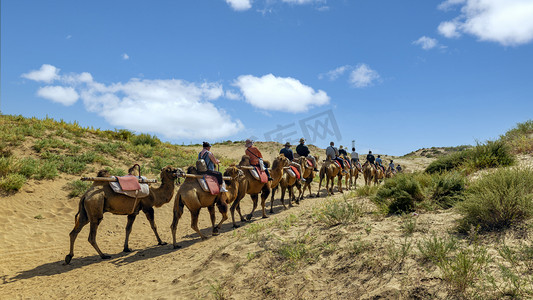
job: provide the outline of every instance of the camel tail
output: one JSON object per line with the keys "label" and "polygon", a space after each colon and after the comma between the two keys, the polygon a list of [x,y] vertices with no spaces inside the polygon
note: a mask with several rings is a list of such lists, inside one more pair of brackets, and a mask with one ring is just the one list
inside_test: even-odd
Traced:
{"label": "camel tail", "polygon": [[78,211],[75,216],[75,221],[76,227],[80,221],[80,219],[88,219],[88,217],[84,204],[86,196],[85,193],[80,200],[79,203],[79,207]]}

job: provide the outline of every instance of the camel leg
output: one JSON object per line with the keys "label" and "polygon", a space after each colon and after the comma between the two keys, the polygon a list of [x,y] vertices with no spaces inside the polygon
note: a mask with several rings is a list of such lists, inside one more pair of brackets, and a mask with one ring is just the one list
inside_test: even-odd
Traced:
{"label": "camel leg", "polygon": [[133,224],[136,218],[137,214],[131,214],[127,216],[128,221],[127,222],[126,229],[126,233],[124,245],[123,252],[131,252],[132,250],[130,249],[128,244],[129,240],[130,232],[131,234]]}
{"label": "camel leg", "polygon": [[262,218],[268,218],[268,216],[266,214],[266,200],[268,197],[270,193],[270,184],[265,184],[262,189],[261,194],[262,215]]}
{"label": "camel leg", "polygon": [[155,220],[154,209],[151,207],[149,207],[145,209],[143,207],[143,212],[144,212],[147,219],[148,220],[155,235],[158,243],[158,245],[166,245],[167,243],[162,241],[158,233],[156,223],[155,225]]}
{"label": "camel leg", "polygon": [[303,193],[301,185],[298,181],[296,184],[296,188],[298,189],[299,193],[298,197],[295,197],[295,201],[298,205],[300,201],[302,198],[303,200]]}
{"label": "camel leg", "polygon": [[274,187],[271,192],[271,206],[270,213],[272,214],[274,213],[273,206],[275,195],[279,185],[275,187]]}
{"label": "camel leg", "polygon": [[207,207],[210,217],[210,218],[212,225],[212,235],[214,236],[218,235],[218,227],[215,226],[216,217],[215,214],[215,209],[214,205],[212,205]]}
{"label": "camel leg", "polygon": [[246,217],[247,221],[250,221],[256,208],[257,208],[258,200],[258,194],[251,194],[250,196],[252,200],[253,204],[253,206],[251,212]]}
{"label": "camel leg", "polygon": [[241,222],[246,222],[246,219],[243,217],[240,206],[240,202],[238,205],[237,203],[236,210],[238,213],[240,217]]}
{"label": "camel leg", "polygon": [[338,184],[339,192],[342,193],[343,193],[342,186],[342,176],[339,176],[338,179]]}
{"label": "camel leg", "polygon": [[181,248],[181,246],[178,246],[176,242],[176,231],[179,220],[181,217],[183,213],[184,204],[181,200],[181,196],[177,194],[176,198],[173,211],[173,220],[171,225],[171,229],[173,237],[173,247],[174,249]]}
{"label": "camel leg", "polygon": [[216,228],[219,229],[220,229],[223,223],[224,222],[228,219],[227,212],[227,207],[226,205],[225,209],[223,205],[217,205],[218,208],[220,213],[222,214],[222,218],[220,222],[217,224]]}
{"label": "camel leg", "polygon": [[280,200],[283,206],[284,210],[288,209],[287,208],[285,204],[284,199],[286,191],[286,186],[282,186],[281,189],[281,196]]}
{"label": "camel leg", "polygon": [[89,223],[89,221],[84,213],[80,213],[76,218],[75,223],[75,225],[73,229],[69,234],[70,238],[70,251],[68,255],[66,255],[65,260],[65,264],[69,264],[74,255],[74,244],[77,237],[77,236],[84,226]]}
{"label": "camel leg", "polygon": [[89,242],[95,249],[98,253],[102,259],[107,259],[111,258],[111,256],[104,254],[99,248],[96,242],[96,239],[97,231],[100,221],[101,223],[102,218],[98,218],[97,220],[92,219],[91,221],[90,219],[90,231],[88,240]]}
{"label": "camel leg", "polygon": [[[322,182],[324,177],[323,174],[320,174],[319,185],[317,192],[316,197],[320,197],[320,190]],[[327,186],[326,184],[326,188],[327,190]]]}
{"label": "camel leg", "polygon": [[289,196],[288,199],[288,201],[289,207],[293,207],[292,201],[294,197],[294,195],[293,186],[289,186],[287,187]]}
{"label": "camel leg", "polygon": [[201,233],[201,232],[198,227],[198,219],[200,211],[200,209],[198,209],[194,211],[191,210],[191,228],[199,234],[202,240],[203,240],[207,239],[207,237]]}

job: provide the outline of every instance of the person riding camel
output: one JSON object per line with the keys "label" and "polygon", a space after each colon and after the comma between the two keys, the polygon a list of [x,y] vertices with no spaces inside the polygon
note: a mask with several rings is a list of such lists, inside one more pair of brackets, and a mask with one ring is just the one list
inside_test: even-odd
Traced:
{"label": "person riding camel", "polygon": [[352,147],[352,151],[350,155],[351,159],[350,160],[352,163],[352,165],[358,165],[359,169],[361,169],[361,166],[359,162],[359,154],[356,152],[354,147]]}
{"label": "person riding camel", "polygon": [[245,147],[247,148],[244,153],[250,157],[250,164],[253,166],[257,166],[261,168],[262,169],[264,169],[268,177],[268,180],[271,181],[273,180],[267,168],[264,166],[263,159],[262,155],[258,148],[255,147],[250,139],[245,140]]}
{"label": "person riding camel", "polygon": [[221,187],[220,192],[227,192],[225,183],[223,179],[222,173],[215,170],[215,165],[219,165],[220,161],[216,159],[212,152],[210,152],[211,146],[209,142],[203,142],[203,147],[202,151],[200,151],[198,155],[198,159],[204,159],[207,169],[206,174],[214,176],[217,180],[218,183]]}
{"label": "person riding camel", "polygon": [[400,164],[398,164],[396,168],[397,172],[400,173],[402,172],[402,168]]}
{"label": "person riding camel", "polygon": [[348,154],[346,150],[344,149],[342,145],[340,145],[339,150],[339,156],[345,160],[346,160],[350,169],[351,169],[351,165],[348,158]]}
{"label": "person riding camel", "polygon": [[308,158],[312,162],[314,169],[315,172],[318,172],[316,159],[315,158],[314,156],[310,155],[310,152],[308,148],[305,144],[305,139],[303,138],[301,138],[299,142],[299,144],[296,148],[296,153],[300,156],[302,156]]}
{"label": "person riding camel", "polygon": [[394,166],[393,160],[390,160],[389,166],[390,170],[394,173],[396,173],[395,164]]}
{"label": "person riding camel", "polygon": [[305,179],[301,176],[303,176],[303,171],[302,173],[301,165],[295,162],[294,161],[294,156],[292,150],[290,149],[291,145],[290,142],[286,142],[284,145],[284,149],[283,147],[280,151],[280,154],[282,154],[287,158],[289,159],[290,163],[290,165],[295,167],[297,168],[299,173],[300,173],[300,179],[298,180],[305,182]]}
{"label": "person riding camel", "polygon": [[330,158],[331,161],[335,160],[338,161],[341,167],[342,171],[342,173],[349,173],[345,170],[344,169],[344,164],[343,159],[339,157],[339,152],[337,148],[335,147],[334,146],[334,141],[330,142],[330,146],[326,148],[326,158]]}
{"label": "person riding camel", "polygon": [[375,169],[375,158],[373,154],[372,155],[372,151],[368,151],[370,152],[368,153],[366,158],[367,162],[371,164]]}
{"label": "person riding camel", "polygon": [[375,161],[376,165],[379,166],[384,172],[384,167],[382,163],[382,159],[381,158],[379,154]]}

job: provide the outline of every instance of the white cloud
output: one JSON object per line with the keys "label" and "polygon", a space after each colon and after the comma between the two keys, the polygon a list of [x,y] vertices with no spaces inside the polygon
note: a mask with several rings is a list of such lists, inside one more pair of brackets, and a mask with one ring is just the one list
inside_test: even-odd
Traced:
{"label": "white cloud", "polygon": [[128,54],[124,53],[122,55],[122,59],[125,60],[129,60],[129,58],[130,58]]}
{"label": "white cloud", "polygon": [[439,33],[448,38],[455,38],[460,36],[461,35],[458,31],[458,28],[459,24],[455,21],[448,21],[446,22],[441,22],[438,27],[438,29]]}
{"label": "white cloud", "polygon": [[319,79],[323,79],[325,77],[332,81],[336,80],[339,77],[344,74],[347,70],[351,68],[351,66],[347,65],[343,65],[345,66],[341,66],[324,74],[319,74]]}
{"label": "white cloud", "polygon": [[318,0],[282,0],[282,2],[293,4],[297,4],[301,5],[302,4],[306,4],[316,2],[320,2],[318,1],[322,2],[320,0],[316,1]]}
{"label": "white cloud", "polygon": [[94,81],[90,73],[85,72],[78,74],[71,74],[60,76],[56,73],[58,79],[64,86],[48,86],[40,88],[37,93],[39,96],[64,105],[71,105],[81,98],[86,109],[103,117],[112,125],[139,132],[149,132],[159,134],[170,139],[190,138],[195,139],[214,139],[230,136],[245,128],[240,120],[235,120],[223,110],[215,106],[212,101],[224,96],[224,91],[221,85],[217,83],[191,83],[180,80],[146,80],[132,79],[125,83],[116,83],[108,85]]}
{"label": "white cloud", "polygon": [[43,64],[39,70],[35,70],[28,72],[30,73],[25,73],[21,75],[24,79],[25,78],[36,81],[40,81],[44,82],[49,83],[59,78],[58,74],[60,70],[54,66],[47,64]]}
{"label": "white cloud", "polygon": [[454,20],[443,22],[439,25],[439,32],[447,37],[456,37],[461,33],[465,33],[473,35],[484,41],[493,41],[505,46],[515,46],[528,43],[533,40],[533,1],[529,0],[448,0],[440,4],[438,8],[448,8],[454,5],[462,5],[460,14]]}
{"label": "white cloud", "polygon": [[242,11],[247,10],[251,8],[251,0],[226,0],[226,3],[230,5],[232,8],[233,9],[237,11]]}
{"label": "white cloud", "polygon": [[370,69],[366,64],[361,64],[356,67],[356,69],[352,71],[350,75],[349,82],[354,86],[358,88],[362,88],[371,85],[374,81],[379,79],[380,77],[378,73],[374,70]]}
{"label": "white cloud", "polygon": [[438,42],[437,40],[426,36],[422,36],[417,40],[413,42],[413,44],[418,45],[419,45],[423,48],[421,49],[428,50],[434,48],[437,46]]}
{"label": "white cloud", "polygon": [[43,98],[48,99],[54,102],[60,103],[66,106],[69,106],[75,103],[79,98],[79,96],[75,89],[71,87],[53,86],[47,86],[41,88],[37,91],[37,95]]}
{"label": "white cloud", "polygon": [[232,100],[240,100],[242,99],[242,95],[237,92],[229,90],[226,90],[225,94],[225,98]]}
{"label": "white cloud", "polygon": [[454,6],[465,3],[467,1],[465,0],[447,0],[439,4],[438,8],[445,11],[449,10]]}
{"label": "white cloud", "polygon": [[271,74],[261,77],[257,77],[250,75],[243,75],[238,77],[234,85],[239,87],[245,99],[245,101],[258,108],[266,110],[282,111],[286,111],[295,113],[308,111],[311,107],[324,105],[329,103],[330,98],[324,91],[320,90],[316,91],[312,88],[303,84],[299,80],[288,77],[277,77]]}

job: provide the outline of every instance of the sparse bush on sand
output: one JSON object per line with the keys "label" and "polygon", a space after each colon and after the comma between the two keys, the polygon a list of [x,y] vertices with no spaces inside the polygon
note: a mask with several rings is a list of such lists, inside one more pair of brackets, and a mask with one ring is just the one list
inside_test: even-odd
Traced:
{"label": "sparse bush on sand", "polygon": [[351,201],[339,199],[330,199],[325,202],[319,207],[315,208],[313,214],[314,219],[328,226],[335,226],[341,224],[345,224],[357,222],[363,211],[360,205],[358,205],[355,201],[351,200]]}
{"label": "sparse bush on sand", "polygon": [[472,227],[479,227],[483,231],[489,231],[502,229],[530,218],[533,216],[533,169],[529,168],[517,168],[511,169],[507,168],[498,170],[493,173],[485,175],[475,182],[468,188],[465,199],[459,207],[459,211],[463,214],[463,218],[460,222],[459,227],[460,231],[466,232]]}
{"label": "sparse bush on sand", "polygon": [[416,179],[412,174],[398,174],[397,176],[385,181],[383,185],[378,190],[374,200],[379,207],[386,213],[391,214],[397,213],[410,212],[415,210],[416,203],[424,200],[424,197],[420,183]]}

